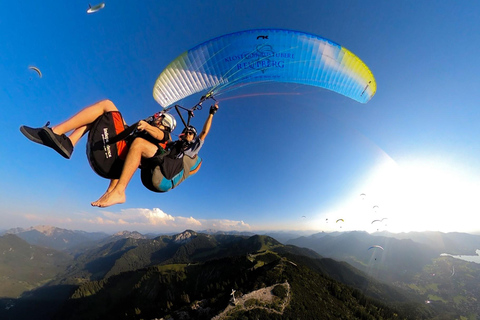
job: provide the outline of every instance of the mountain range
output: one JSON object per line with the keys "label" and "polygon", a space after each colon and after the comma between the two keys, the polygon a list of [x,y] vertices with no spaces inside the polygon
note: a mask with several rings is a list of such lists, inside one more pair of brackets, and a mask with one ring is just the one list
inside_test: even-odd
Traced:
{"label": "mountain range", "polygon": [[[189,230],[176,234],[155,236],[125,231],[112,235],[68,230],[44,226],[27,229],[8,230],[0,239],[0,247],[4,257],[0,261],[1,274],[10,284],[0,288],[0,319],[30,319],[33,313],[36,319],[161,319],[434,319],[449,319],[474,317],[480,313],[475,300],[479,297],[478,282],[480,271],[477,265],[449,257],[440,257],[440,253],[470,253],[480,237],[474,235],[433,233],[404,234],[370,234],[362,232],[320,233],[288,240],[288,244],[283,244],[270,236],[238,233],[234,235],[210,230],[199,232]],[[380,246],[384,249],[368,249],[374,245]]]}
{"label": "mountain range", "polygon": [[77,246],[95,242],[96,241],[108,237],[108,234],[99,232],[88,232],[77,230],[71,230],[63,229],[51,226],[40,225],[40,226],[31,227],[26,229],[20,228],[9,229],[1,234],[12,234],[16,235],[29,243],[61,251],[71,249]]}
{"label": "mountain range", "polygon": [[[474,254],[480,247],[480,236],[461,233],[421,232],[394,234],[385,232],[372,234],[357,231],[342,233],[318,233],[311,236],[288,240],[288,244],[311,249],[322,256],[345,262],[375,278],[383,282],[419,295],[424,298],[427,305],[434,306],[437,310],[453,308],[462,315],[480,315],[480,308],[476,300],[480,298],[480,283],[475,279],[480,279],[480,265],[472,262],[465,261],[448,256],[441,256],[442,253],[465,255]],[[380,246],[384,249],[370,248],[373,246]]]}

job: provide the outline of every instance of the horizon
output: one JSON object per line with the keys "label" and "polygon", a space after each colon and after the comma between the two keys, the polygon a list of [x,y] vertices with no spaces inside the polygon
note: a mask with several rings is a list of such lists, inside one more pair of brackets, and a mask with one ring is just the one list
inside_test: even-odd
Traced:
{"label": "horizon", "polygon": [[476,233],[460,232],[451,232],[433,231],[429,230],[421,231],[395,232],[391,232],[386,230],[370,232],[363,230],[351,230],[341,231],[337,230],[331,231],[305,230],[231,230],[209,229],[185,229],[181,231],[176,231],[172,230],[168,231],[148,231],[130,230],[126,229],[108,232],[106,231],[90,231],[79,229],[75,229],[63,228],[58,226],[48,225],[34,225],[36,226],[24,227],[17,227],[5,229],[0,229],[0,233],[4,234],[11,230],[21,229],[22,231],[35,230],[42,232],[38,229],[48,229],[53,228],[68,231],[92,233],[104,233],[108,235],[113,235],[125,232],[134,233],[138,233],[142,235],[169,235],[180,234],[189,231],[193,231],[197,233],[250,233],[256,235],[268,235],[268,233],[281,233],[299,235],[308,237],[319,233],[334,234],[358,232],[376,236],[379,235],[389,234],[396,235],[422,233],[426,234],[431,233],[454,234],[454,233],[474,235],[480,236],[480,232]]}

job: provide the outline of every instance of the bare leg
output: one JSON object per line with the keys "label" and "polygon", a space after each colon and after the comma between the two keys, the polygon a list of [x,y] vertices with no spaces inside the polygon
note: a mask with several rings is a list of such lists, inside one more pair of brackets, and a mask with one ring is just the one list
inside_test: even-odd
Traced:
{"label": "bare leg", "polygon": [[110,183],[105,193],[111,192],[115,187],[118,183],[119,179],[112,179],[111,178]]}
{"label": "bare leg", "polygon": [[73,146],[75,146],[77,143],[85,133],[89,130],[91,126],[89,125],[84,125],[86,126],[82,126],[74,130],[69,136],[69,138]]}
{"label": "bare leg", "polygon": [[154,156],[158,148],[155,144],[141,138],[136,138],[133,142],[128,152],[120,178],[114,187],[110,192],[107,191],[103,196],[96,201],[91,203],[92,206],[103,207],[107,207],[115,204],[124,203],[126,200],[125,190],[133,175],[139,166],[142,157],[146,158],[150,158]]}
{"label": "bare leg", "polygon": [[102,100],[87,107],[83,109],[73,116],[67,120],[57,125],[52,127],[53,132],[60,135],[76,129],[81,130],[77,134],[81,133],[79,137],[78,137],[72,133],[74,140],[75,138],[77,142],[81,136],[86,132],[87,128],[86,126],[93,122],[100,116],[106,112],[113,111],[118,111],[115,105],[109,100]]}
{"label": "bare leg", "polygon": [[[108,187],[104,194],[99,198],[99,200],[103,197],[108,193],[112,191],[118,183],[119,179],[111,179]],[[92,204],[93,206],[93,203]]]}

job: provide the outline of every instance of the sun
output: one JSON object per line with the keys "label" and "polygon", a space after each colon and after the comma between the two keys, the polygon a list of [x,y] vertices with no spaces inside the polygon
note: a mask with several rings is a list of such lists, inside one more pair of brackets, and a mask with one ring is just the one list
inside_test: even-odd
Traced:
{"label": "sun", "polygon": [[385,229],[392,232],[427,231],[427,230],[448,232],[455,231],[471,232],[480,223],[480,203],[477,199],[480,191],[480,183],[465,171],[437,160],[416,160],[401,165],[391,163],[378,169],[370,184],[367,188],[371,196],[375,198],[381,211],[379,218],[388,217],[388,224]]}

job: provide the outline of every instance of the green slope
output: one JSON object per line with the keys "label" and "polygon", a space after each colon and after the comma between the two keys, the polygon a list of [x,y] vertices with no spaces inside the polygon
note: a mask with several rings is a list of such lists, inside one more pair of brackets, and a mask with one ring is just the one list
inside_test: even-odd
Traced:
{"label": "green slope", "polygon": [[[221,313],[229,304],[231,290],[235,289],[238,296],[266,287],[288,282],[291,288],[291,299],[282,314],[271,312],[270,307],[254,301],[249,301],[249,306],[258,306],[248,310],[236,308],[228,314],[228,319],[404,319],[408,314],[399,307],[394,307],[365,296],[362,292],[333,279],[326,275],[327,271],[340,265],[332,260],[328,261],[334,266],[325,267],[323,271],[315,266],[317,259],[292,254],[296,249],[292,247],[285,252],[280,253],[283,246],[270,237],[255,236],[248,238],[200,238],[200,242],[190,241],[188,246],[183,246],[174,255],[182,251],[182,259],[190,260],[190,263],[154,265],[133,271],[123,272],[98,281],[88,281],[77,289],[57,317],[59,319],[113,319],[117,318],[138,319],[168,318],[181,319],[209,319]],[[431,315],[421,306],[409,305],[411,320]],[[220,257],[205,259],[213,251],[220,253]],[[232,255],[225,257],[223,249],[231,248]],[[203,259],[195,261],[194,257],[198,257],[200,251]],[[213,240],[218,244],[208,249]],[[343,267],[343,273],[347,274],[350,269]]]}
{"label": "green slope", "polygon": [[27,242],[14,235],[10,234],[0,237],[0,275],[1,279],[0,292],[0,297],[8,297],[15,298],[20,296],[23,292],[37,288],[55,278],[57,274],[65,270],[68,265],[72,261],[72,257],[64,253],[54,250],[28,244]]}

